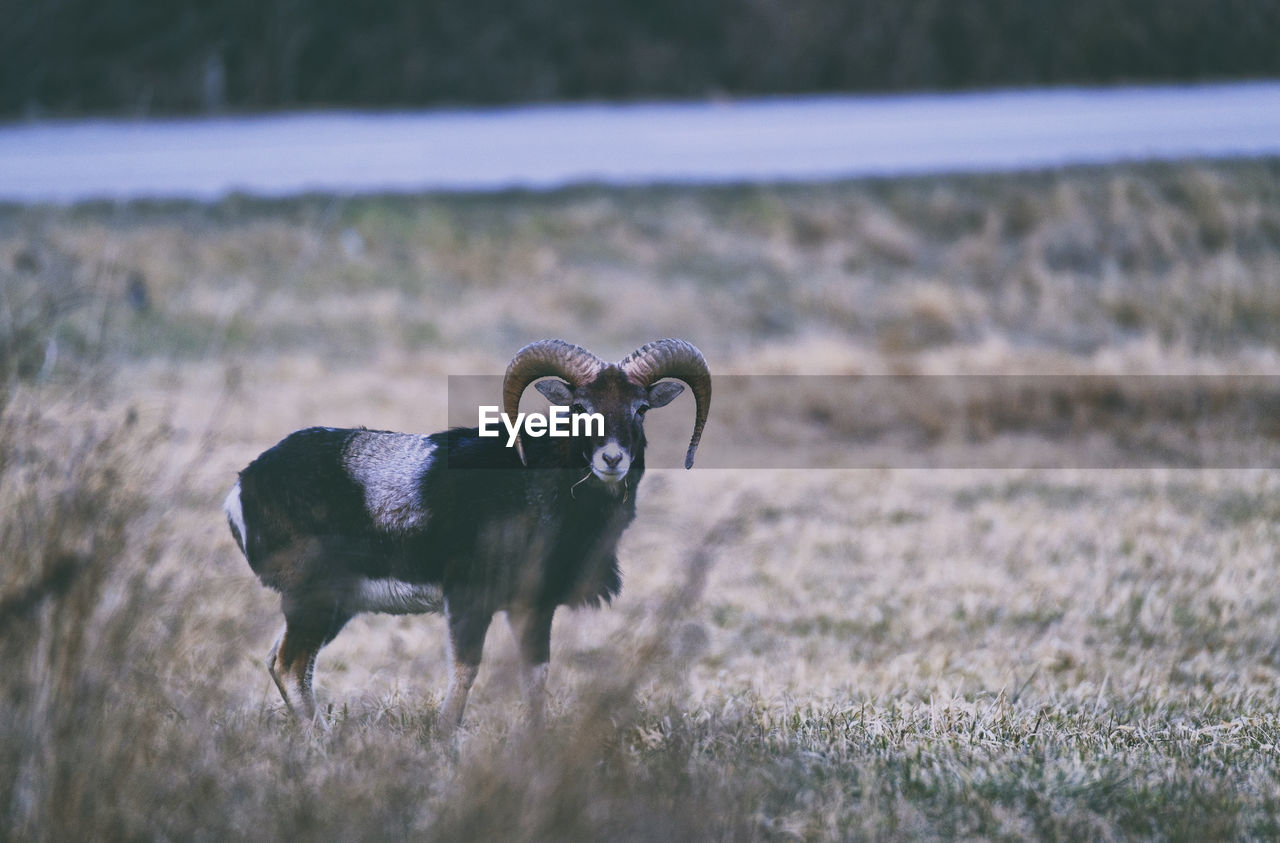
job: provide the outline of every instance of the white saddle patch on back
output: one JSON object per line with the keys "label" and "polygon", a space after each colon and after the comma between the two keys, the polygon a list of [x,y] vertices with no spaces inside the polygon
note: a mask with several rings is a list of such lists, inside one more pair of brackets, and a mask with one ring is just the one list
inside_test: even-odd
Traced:
{"label": "white saddle patch on back", "polygon": [[410,583],[392,578],[377,579],[362,579],[352,595],[349,610],[356,612],[375,612],[391,614],[414,614],[443,611],[443,591],[438,585]]}
{"label": "white saddle patch on back", "polygon": [[408,532],[425,526],[429,513],[420,500],[418,485],[424,472],[429,467],[434,447],[425,436],[368,431],[352,438],[343,457],[346,469],[363,490],[366,508],[376,526],[390,532]]}

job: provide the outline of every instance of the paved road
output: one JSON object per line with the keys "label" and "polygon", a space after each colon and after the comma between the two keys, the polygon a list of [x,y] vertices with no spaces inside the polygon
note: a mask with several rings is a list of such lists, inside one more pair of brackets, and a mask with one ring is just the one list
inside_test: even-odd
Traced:
{"label": "paved road", "polygon": [[716,103],[556,106],[487,110],[368,114],[339,112],[190,120],[50,122],[0,125],[0,200],[68,202],[88,198],[173,197],[214,198],[235,190],[271,196],[316,191],[492,190],[513,187],[545,188],[583,182],[609,183],[783,181],[913,173],[1021,169],[1118,160],[1280,155],[1280,81],[1187,87],[1048,90],[945,95],[763,99]]}

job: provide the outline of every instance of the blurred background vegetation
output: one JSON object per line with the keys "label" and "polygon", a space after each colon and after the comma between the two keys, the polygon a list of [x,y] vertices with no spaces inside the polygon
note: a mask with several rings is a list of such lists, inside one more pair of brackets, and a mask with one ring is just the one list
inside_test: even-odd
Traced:
{"label": "blurred background vegetation", "polygon": [[1253,78],[1280,75],[1280,0],[901,0],[651,0],[642,4],[623,0],[474,0],[373,0],[359,5],[333,0],[233,0],[217,3],[176,0],[49,0],[37,3],[7,3],[0,32],[0,115],[163,114],[321,107],[379,107],[933,89]]}

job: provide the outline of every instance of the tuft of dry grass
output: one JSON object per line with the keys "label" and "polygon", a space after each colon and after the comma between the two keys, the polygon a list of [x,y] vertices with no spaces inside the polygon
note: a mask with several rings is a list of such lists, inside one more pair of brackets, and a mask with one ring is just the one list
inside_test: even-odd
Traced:
{"label": "tuft of dry grass", "polygon": [[[640,515],[622,547],[626,589],[611,609],[557,616],[547,729],[530,733],[513,677],[515,651],[504,623],[495,623],[463,733],[444,742],[434,728],[446,657],[440,618],[359,617],[321,656],[317,682],[331,732],[307,731],[288,721],[261,663],[278,621],[275,597],[257,584],[232,544],[217,507],[238,468],[289,430],[314,423],[431,431],[447,421],[446,375],[494,373],[523,341],[561,335],[615,357],[658,335],[686,335],[705,350],[716,374],[1276,375],[1280,174],[1274,161],[1109,168],[1037,175],[916,179],[827,185],[382,198],[0,209],[0,659],[0,838],[219,838],[223,837],[767,839],[876,837],[1165,838],[1273,837],[1279,832],[1280,600],[1275,594],[1280,490],[1274,470],[1180,469],[1153,459],[1142,469],[653,470],[638,493]],[[778,410],[778,430],[860,449],[902,432],[903,421],[817,393]],[[925,454],[948,446],[952,424],[1002,426],[1035,440],[1047,417],[1039,405],[1012,407],[997,390],[911,423],[942,433],[913,440]],[[724,401],[707,433],[741,443],[761,434],[761,405]],[[1110,432],[1126,425],[1109,396],[1084,396]],[[668,437],[681,452],[689,419],[675,417]]]}

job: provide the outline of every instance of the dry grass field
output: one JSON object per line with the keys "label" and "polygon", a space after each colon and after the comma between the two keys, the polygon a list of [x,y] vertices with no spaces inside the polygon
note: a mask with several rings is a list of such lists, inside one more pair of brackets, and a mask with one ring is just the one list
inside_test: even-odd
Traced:
{"label": "dry grass field", "polygon": [[[446,679],[442,619],[359,617],[321,656],[316,678],[328,732],[291,724],[261,663],[279,623],[277,598],[258,584],[232,542],[219,508],[236,470],[292,429],[319,423],[431,432],[447,423],[447,375],[500,373],[511,353],[529,340],[560,336],[614,358],[657,336],[684,336],[702,347],[715,374],[1280,374],[1280,162],[1120,166],[1033,175],[907,179],[812,186],[604,190],[452,196],[0,208],[0,839],[373,839],[1274,838],[1280,830],[1280,479],[1271,456],[1251,468],[1185,467],[1152,455],[1143,468],[739,469],[651,470],[623,548],[624,592],[611,608],[556,616],[547,728],[526,730],[509,630],[495,622],[462,733],[444,741],[433,722]],[[768,423],[817,430],[836,450],[876,445],[850,429],[839,406],[818,415],[783,395]],[[759,417],[713,404],[707,436],[768,446]],[[682,403],[668,410],[680,451],[693,416]],[[1123,419],[1097,434],[1123,438]]]}

